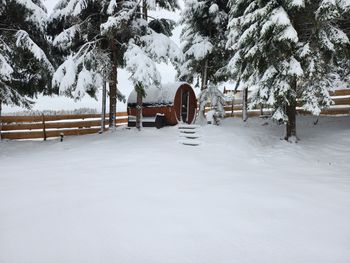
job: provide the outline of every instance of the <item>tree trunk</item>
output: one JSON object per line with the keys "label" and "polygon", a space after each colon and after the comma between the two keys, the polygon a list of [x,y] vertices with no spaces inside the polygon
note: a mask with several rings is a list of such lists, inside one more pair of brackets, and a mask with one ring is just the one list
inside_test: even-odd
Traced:
{"label": "tree trunk", "polygon": [[100,133],[103,133],[105,128],[106,109],[106,82],[105,80],[103,84],[102,97],[102,104],[101,121],[101,128]]}
{"label": "tree trunk", "polygon": [[[141,86],[137,86],[139,87],[135,87],[135,88],[137,92],[137,106],[136,123],[136,127],[140,132],[142,125],[142,112],[143,96],[143,92],[140,90],[144,88]],[[148,1],[144,0],[142,2],[142,15],[143,19],[147,21],[148,19],[148,9],[147,2]]]}
{"label": "tree trunk", "polygon": [[248,118],[248,88],[246,88],[243,90],[242,105],[242,118],[244,122],[246,122]]}
{"label": "tree trunk", "polygon": [[297,103],[296,102],[296,95],[297,83],[295,79],[292,84],[293,90],[295,94],[294,95],[290,100],[290,104],[288,105],[286,109],[286,113],[288,118],[288,121],[286,125],[286,131],[285,140],[295,142],[297,141],[296,126],[296,107]]}
{"label": "tree trunk", "polygon": [[203,64],[202,75],[201,91],[202,90],[203,90],[207,88],[208,80],[208,61],[206,58]]}
{"label": "tree trunk", "polygon": [[[207,88],[208,80],[208,61],[206,58],[205,61],[204,60],[203,65],[201,77],[201,91],[205,90]],[[201,125],[205,125],[207,122],[205,111],[205,106],[203,107],[202,108],[200,104],[199,108],[198,117],[198,121],[196,121],[197,123]]]}
{"label": "tree trunk", "polygon": [[[2,131],[2,121],[0,120],[0,140],[2,140],[2,133],[1,135]],[[0,98],[0,117],[1,119],[2,114],[1,116],[2,112],[2,101]]]}
{"label": "tree trunk", "polygon": [[142,9],[143,17],[147,22],[148,18],[148,10],[147,1],[145,0],[143,0],[142,5]]}
{"label": "tree trunk", "polygon": [[117,128],[116,127],[116,117],[117,97],[117,48],[113,39],[111,39],[110,42],[110,47],[112,54],[112,67],[111,76],[109,84],[109,89],[110,103],[109,108],[110,106],[109,113],[110,111],[109,118],[109,127],[113,129]]}
{"label": "tree trunk", "polygon": [[136,123],[136,127],[140,132],[142,125],[142,93],[138,91],[137,94],[137,108]]}

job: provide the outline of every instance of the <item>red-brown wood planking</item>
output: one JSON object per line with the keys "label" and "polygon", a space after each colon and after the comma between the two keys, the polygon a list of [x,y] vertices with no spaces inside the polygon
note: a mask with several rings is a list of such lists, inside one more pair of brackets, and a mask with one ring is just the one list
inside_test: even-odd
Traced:
{"label": "red-brown wood planking", "polygon": [[[100,131],[101,121],[96,118],[101,118],[101,114],[79,114],[75,115],[34,116],[4,116],[0,118],[2,122],[1,131],[1,139],[30,139],[54,137],[59,137],[61,133],[66,136],[92,134]],[[126,112],[120,112],[116,114],[116,125],[119,126],[127,122],[128,120]],[[108,114],[105,120],[105,125],[108,125]],[[96,119],[98,120],[88,120],[90,119]],[[64,121],[66,120],[73,120],[71,121]],[[43,122],[45,119],[45,125]]]}
{"label": "red-brown wood planking", "polygon": [[[86,119],[97,118],[101,118],[101,114],[76,114],[72,115],[50,115],[44,116],[45,120],[45,122],[48,121],[73,120],[71,119]],[[42,114],[39,116],[4,116],[0,117],[0,121],[4,123],[31,122],[42,122],[43,118]],[[116,112],[116,117],[128,117],[127,112],[118,112],[117,114]],[[109,114],[106,114],[106,118],[108,118]]]}

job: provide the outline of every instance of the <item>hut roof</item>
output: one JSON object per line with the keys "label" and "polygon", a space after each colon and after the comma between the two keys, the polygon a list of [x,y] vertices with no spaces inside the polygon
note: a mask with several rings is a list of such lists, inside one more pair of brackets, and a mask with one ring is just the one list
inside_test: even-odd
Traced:
{"label": "hut roof", "polygon": [[[176,82],[174,83],[164,84],[159,87],[153,87],[149,89],[146,90],[146,96],[143,100],[143,104],[156,105],[173,105],[175,96],[178,88],[184,84],[190,85],[188,83],[184,82]],[[133,90],[130,95],[128,99],[128,105],[136,104],[137,102],[137,94],[135,90]]]}

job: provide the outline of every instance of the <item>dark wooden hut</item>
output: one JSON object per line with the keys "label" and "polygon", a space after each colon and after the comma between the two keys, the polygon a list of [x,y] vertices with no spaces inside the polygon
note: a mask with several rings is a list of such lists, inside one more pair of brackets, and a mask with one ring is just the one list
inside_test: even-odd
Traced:
{"label": "dark wooden hut", "polygon": [[[189,84],[182,82],[162,85],[160,88],[156,87],[147,90],[145,99],[143,97],[143,108],[142,112],[143,118],[143,127],[151,126],[155,126],[157,127],[165,125],[175,125],[180,122],[187,123],[192,123],[195,117],[197,105],[197,102],[195,92]],[[135,126],[135,117],[137,113],[137,95],[134,90],[130,95],[127,103],[129,119],[128,126]]]}

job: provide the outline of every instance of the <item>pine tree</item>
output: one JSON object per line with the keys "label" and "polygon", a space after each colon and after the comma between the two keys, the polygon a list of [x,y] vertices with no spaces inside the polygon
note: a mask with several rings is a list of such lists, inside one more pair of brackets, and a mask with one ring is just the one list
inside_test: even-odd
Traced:
{"label": "pine tree", "polygon": [[253,90],[250,108],[265,103],[274,109],[273,119],[286,123],[286,132],[285,139],[296,138],[296,109],[298,97],[303,108],[308,110],[315,114],[319,114],[321,108],[329,106],[331,102],[329,91],[333,84],[332,79],[344,77],[339,75],[341,63],[347,60],[346,50],[349,44],[349,40],[344,33],[337,25],[337,21],[345,11],[341,1],[330,1],[326,0],[320,1],[286,0],[282,1],[238,0],[230,0],[229,4],[231,9],[227,47],[231,49],[233,54],[228,65],[227,70],[229,75],[243,84],[244,88]]}
{"label": "pine tree", "polygon": [[30,0],[26,1],[12,0],[0,0],[0,104],[21,106],[29,108],[33,102],[29,99],[41,92],[49,92],[48,84],[54,69],[51,62],[48,57],[49,51],[49,45],[47,39],[45,30],[46,26],[46,10],[41,1],[42,0]]}
{"label": "pine tree", "polygon": [[[217,0],[206,0],[192,1],[185,1],[185,7],[182,12],[180,21],[184,26],[181,36],[182,48],[185,55],[185,61],[178,70],[180,79],[192,82],[196,77],[198,86],[200,78],[200,86],[202,91],[207,88],[208,82],[216,83],[223,80],[222,74],[218,74],[220,69],[223,68],[227,60],[227,54],[225,47],[226,38],[225,33],[227,28],[228,10],[227,1]],[[198,122],[204,123],[205,117],[204,109],[199,112]]]}
{"label": "pine tree", "polygon": [[179,78],[192,82],[194,77],[201,78],[201,90],[205,89],[209,81],[216,83],[222,80],[221,75],[217,74],[219,69],[223,67],[227,59],[227,53],[224,47],[226,40],[225,32],[227,28],[228,10],[227,1],[217,0],[205,0],[193,1],[189,0],[185,2],[185,9],[182,11],[180,23],[184,25],[181,36],[182,45],[185,56],[185,61],[179,69]]}
{"label": "pine tree", "polygon": [[115,14],[117,2],[113,0],[105,0],[101,1],[93,0],[88,1],[82,0],[62,0],[55,6],[53,14],[49,17],[48,32],[53,38],[54,53],[60,65],[53,76],[52,85],[58,88],[60,93],[77,100],[88,94],[94,98],[99,87],[102,87],[104,81],[108,80],[109,84],[110,109],[109,126],[115,128],[115,120],[117,89],[116,81],[118,64],[120,63],[120,58],[117,53],[116,35],[110,34],[102,37],[100,27],[107,19],[109,14]]}
{"label": "pine tree", "polygon": [[299,38],[299,42],[296,53],[298,58],[301,63],[304,73],[298,82],[298,95],[302,108],[307,111],[311,112],[315,115],[319,115],[322,109],[331,105],[332,101],[329,92],[335,88],[350,77],[350,44],[349,37],[342,27],[340,22],[347,16],[349,20],[350,12],[350,3],[345,4],[346,1],[328,1],[325,0],[314,3],[305,1],[304,5],[300,8],[294,8],[290,11],[294,26],[298,33]]}
{"label": "pine tree", "polygon": [[[131,78],[137,90],[144,96],[147,87],[160,84],[160,77],[154,62],[163,61],[168,61],[168,57],[175,62],[181,59],[181,53],[176,49],[176,45],[165,35],[171,27],[171,22],[164,19],[153,19],[148,23],[147,11],[150,6],[155,9],[156,5],[171,9],[176,8],[176,1],[145,1],[127,0],[123,1],[109,0],[98,1],[94,0],[87,1],[79,0],[62,0],[57,7],[51,19],[51,32],[55,36],[53,44],[63,53],[69,54],[63,64],[59,67],[54,76],[53,83],[60,87],[60,91],[77,98],[83,96],[86,92],[93,95],[103,79],[109,79],[110,92],[110,112],[114,113],[116,108],[117,86],[117,69],[124,67],[132,73]],[[110,127],[115,127],[115,114],[110,114]]]}
{"label": "pine tree", "polygon": [[113,26],[119,24],[118,19],[122,18],[126,18],[126,22],[129,29],[129,38],[126,52],[124,54],[124,60],[126,69],[130,72],[132,81],[137,94],[137,104],[138,112],[136,118],[136,127],[140,130],[142,121],[142,98],[146,95],[148,87],[159,86],[161,81],[160,75],[156,67],[156,63],[164,62],[166,63],[170,62],[175,64],[180,63],[183,59],[183,55],[181,51],[177,46],[170,38],[174,22],[166,19],[156,19],[148,15],[150,10],[155,10],[157,6],[171,10],[178,8],[176,1],[157,1],[145,0],[143,1],[129,1],[125,7],[123,12],[128,15],[117,17],[113,17],[109,19],[104,30],[109,30],[108,28]]}

